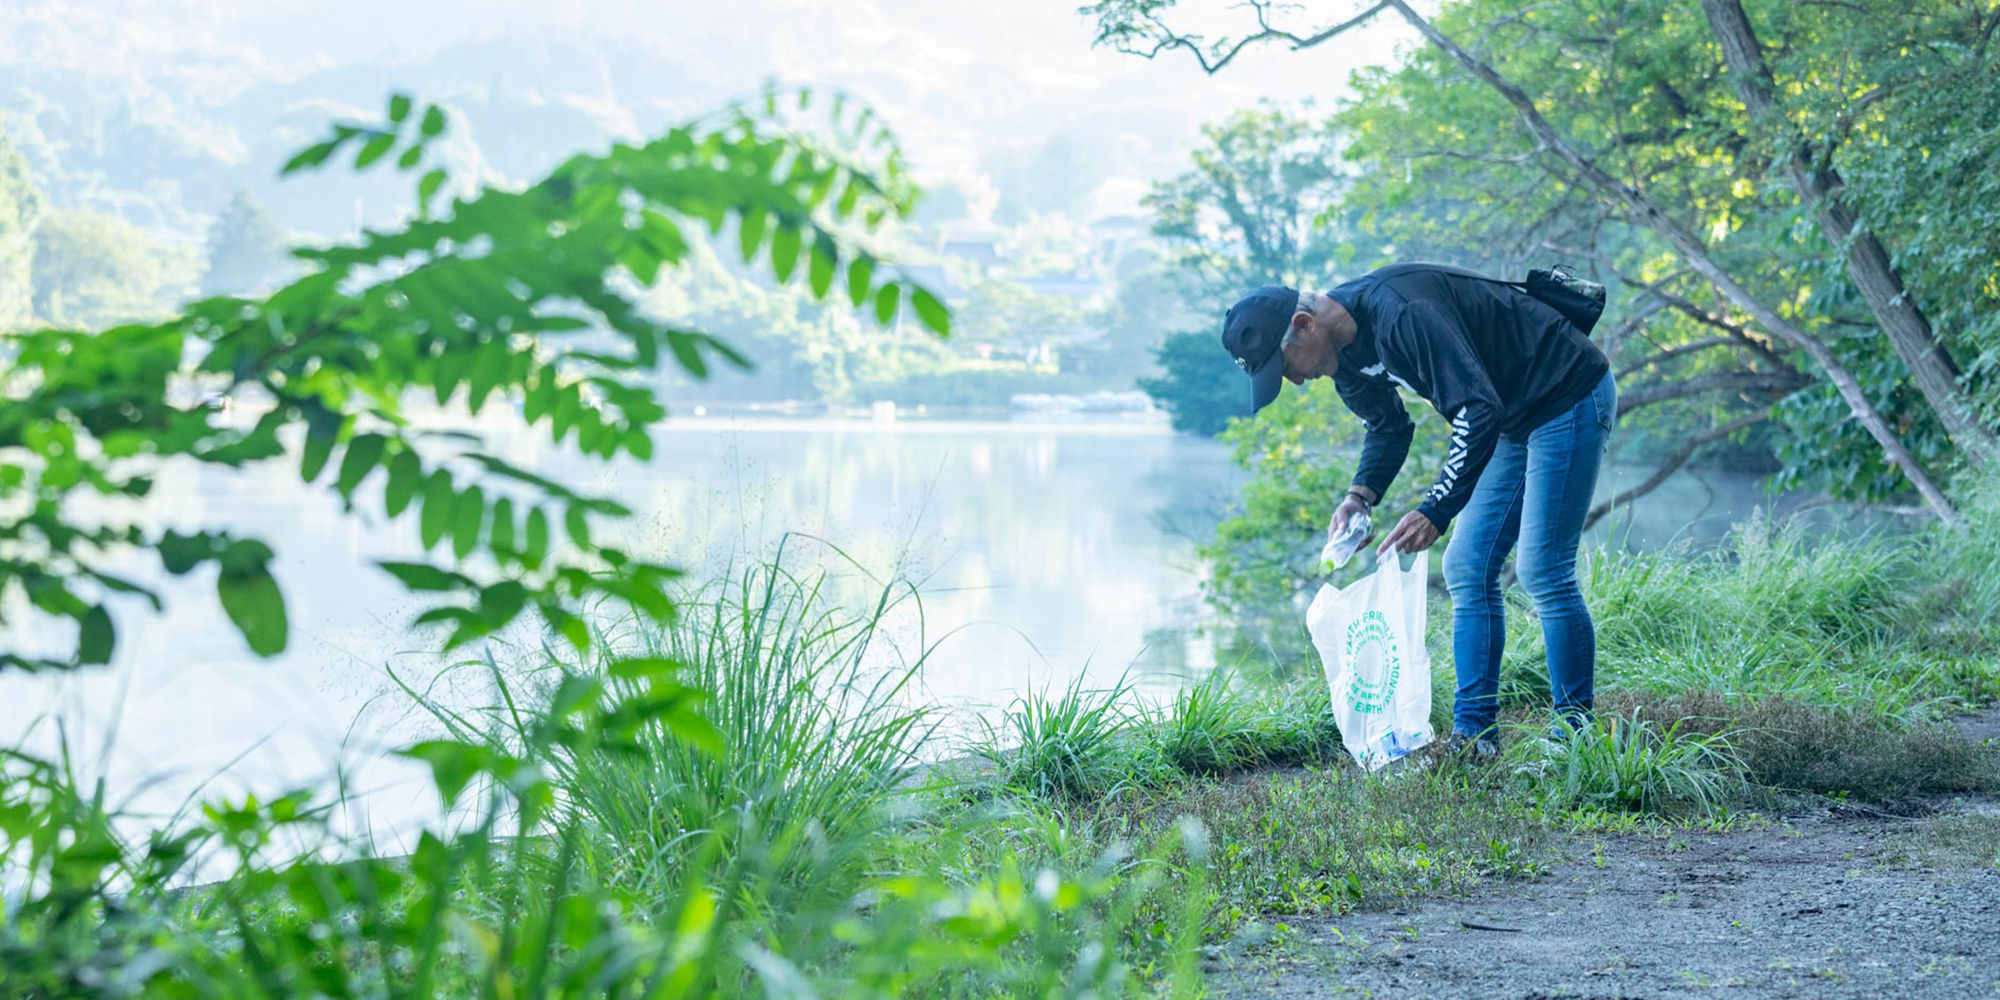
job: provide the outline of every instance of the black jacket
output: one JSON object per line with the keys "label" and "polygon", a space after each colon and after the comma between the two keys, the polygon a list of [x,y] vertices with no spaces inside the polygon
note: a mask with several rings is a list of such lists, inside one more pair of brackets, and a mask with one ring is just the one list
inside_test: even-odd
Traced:
{"label": "black jacket", "polygon": [[1342,284],[1327,293],[1354,315],[1358,331],[1355,341],[1342,351],[1334,385],[1345,403],[1368,426],[1354,482],[1384,497],[1407,457],[1414,427],[1396,391],[1399,385],[1426,399],[1451,422],[1451,448],[1437,479],[1418,509],[1442,531],[1465,505],[1500,436],[1517,440],[1587,397],[1609,370],[1607,359],[1589,338],[1552,308],[1520,290],[1447,265],[1414,263],[1387,266]]}

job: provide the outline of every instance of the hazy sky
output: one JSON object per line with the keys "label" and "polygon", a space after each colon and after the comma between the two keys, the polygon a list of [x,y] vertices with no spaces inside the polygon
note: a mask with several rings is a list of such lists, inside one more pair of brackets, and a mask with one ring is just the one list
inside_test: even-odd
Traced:
{"label": "hazy sky", "polygon": [[[1168,152],[1179,158],[1201,124],[1266,98],[1287,102],[1335,97],[1354,67],[1382,61],[1412,36],[1399,23],[1381,19],[1367,31],[1305,53],[1260,48],[1211,79],[1182,54],[1150,61],[1090,47],[1091,25],[1075,11],[1077,0],[739,0],[720,3],[656,0],[6,0],[0,15],[0,57],[109,77],[130,73],[134,86],[160,86],[166,73],[184,93],[218,96],[355,62],[419,62],[453,44],[502,36],[582,43],[608,38],[655,53],[691,84],[690,93],[644,96],[691,114],[752,91],[766,78],[847,89],[890,119],[918,171],[937,179],[970,172],[994,149],[1017,148],[1062,130],[1127,137],[1144,148],[1132,161],[1157,174]],[[1189,0],[1194,9],[1180,16],[1213,17],[1239,31],[1248,20],[1224,1]],[[1333,0],[1306,8],[1316,20],[1346,16],[1351,0]]]}

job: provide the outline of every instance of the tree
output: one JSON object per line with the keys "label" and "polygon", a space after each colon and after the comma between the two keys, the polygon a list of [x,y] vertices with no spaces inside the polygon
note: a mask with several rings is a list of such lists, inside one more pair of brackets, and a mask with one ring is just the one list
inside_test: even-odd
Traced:
{"label": "tree", "polygon": [[1214,334],[1185,332],[1168,335],[1152,352],[1161,370],[1160,377],[1141,379],[1137,385],[1167,411],[1175,431],[1210,436],[1220,434],[1233,418],[1250,416],[1248,384]]}
{"label": "tree", "polygon": [[188,286],[192,270],[189,256],[151,240],[134,227],[115,218],[91,212],[64,210],[46,214],[33,233],[32,282],[32,309],[41,322],[70,326],[92,326],[153,318],[169,311]]}
{"label": "tree", "polygon": [[[1783,151],[1777,156],[1801,202],[1812,212],[1825,239],[1844,256],[1846,273],[1864,297],[1883,330],[1954,443],[1975,468],[1991,460],[2000,447],[1993,430],[1978,419],[1959,382],[1961,373],[1948,348],[1935,336],[1930,323],[1876,234],[1863,225],[1843,194],[1846,185],[1837,169],[1811,141],[1791,132],[1791,122],[1776,98],[1777,85],[1749,17],[1738,0],[1702,0],[1702,6],[1720,47],[1733,84],[1753,120],[1778,134],[1775,142]],[[1884,84],[1853,100],[1860,111],[1887,95],[1890,84]]]}
{"label": "tree", "polygon": [[1205,125],[1189,171],[1155,184],[1142,203],[1154,213],[1153,232],[1169,245],[1172,262],[1188,275],[1190,300],[1221,309],[1254,286],[1276,283],[1304,287],[1327,283],[1344,250],[1341,230],[1325,225],[1322,217],[1335,205],[1343,186],[1338,135],[1325,125],[1271,106],[1237,112],[1221,122]]}
{"label": "tree", "polygon": [[[1441,107],[1406,105],[1394,110],[1446,126],[1439,132],[1407,132],[1430,145],[1430,155],[1512,169],[1515,176],[1541,175],[1552,196],[1533,199],[1563,212],[1566,202],[1589,202],[1619,239],[1652,239],[1708,286],[1724,305],[1763,330],[1829,386],[1859,429],[1943,519],[1953,517],[1933,470],[1950,468],[1920,442],[1943,424],[1922,393],[1912,403],[1872,357],[1877,350],[1893,353],[1888,337],[1860,345],[1828,333],[1851,322],[1843,296],[1819,293],[1831,255],[1823,243],[1804,247],[1790,221],[1799,208],[1796,190],[1781,198],[1761,179],[1766,166],[1714,54],[1711,26],[1660,0],[1636,0],[1587,8],[1556,5],[1527,10],[1478,0],[1449,4],[1433,22],[1398,0],[1386,0],[1321,29],[1279,27],[1273,4],[1251,3],[1257,29],[1232,39],[1178,33],[1164,21],[1172,2],[1106,0],[1086,10],[1098,17],[1100,42],[1149,56],[1188,50],[1213,72],[1254,44],[1318,45],[1381,11],[1395,11],[1431,43],[1429,50],[1412,54],[1405,68],[1436,78],[1448,99]],[[1984,55],[1991,18],[1947,18],[1925,6],[1904,19],[1942,44],[1911,47],[1906,30],[1880,42],[1869,73],[1819,73],[1813,79],[1869,80],[1891,56],[1921,62],[1931,48]],[[1830,61],[1870,36],[1839,20],[1890,16],[1841,5],[1811,7],[1811,29],[1788,35],[1787,50],[1810,49]],[[1821,121],[1857,120],[1869,107],[1856,90],[1825,94],[1819,105],[1838,109]],[[1483,95],[1444,83],[1442,65]],[[1897,419],[1891,408],[1912,406],[1911,419]],[[1849,461],[1866,459],[1841,446]],[[1458,43],[1471,37],[1478,54]]]}
{"label": "tree", "polygon": [[[1156,379],[1167,372],[1160,363],[1170,331],[1190,329],[1202,325],[1211,317],[1188,308],[1181,292],[1178,272],[1147,250],[1132,251],[1119,263],[1119,282],[1110,302],[1086,316],[1085,324],[1099,334],[1098,338],[1068,353],[1064,367],[1100,379],[1106,388],[1117,389],[1136,386],[1148,392],[1141,379]],[[1176,424],[1176,429],[1205,434],[1217,433],[1219,424],[1209,431]],[[1225,356],[1211,336],[1209,347],[1215,354]],[[1174,390],[1161,387],[1161,391],[1172,397]],[[1241,372],[1235,372],[1235,381],[1241,382]]]}
{"label": "tree", "polygon": [[41,197],[29,174],[25,162],[0,128],[0,332],[16,329],[28,320],[32,311],[31,263],[33,253],[32,234],[41,213]]}
{"label": "tree", "polygon": [[[417,217],[408,225],[299,255],[312,271],[261,298],[210,297],[161,322],[89,331],[55,328],[7,336],[16,351],[0,433],[0,599],[78,624],[78,644],[68,657],[0,650],[0,666],[58,669],[107,662],[115,650],[114,601],[162,602],[158,594],[106,571],[108,550],[151,552],[175,576],[214,566],[218,600],[256,655],[273,656],[288,644],[288,612],[270,569],[271,547],[219,524],[193,533],[161,532],[116,513],[93,514],[78,493],[144,499],[161,465],[180,460],[235,466],[281,462],[355,506],[416,520],[424,551],[444,549],[443,562],[382,563],[385,572],[439,602],[415,622],[446,627],[446,649],[489,635],[529,611],[580,650],[592,640],[579,611],[585,602],[612,601],[651,621],[674,613],[665,585],[675,571],[596,540],[592,522],[626,515],[625,507],[513,466],[461,435],[425,434],[404,420],[403,403],[417,392],[476,411],[495,397],[519,407],[526,422],[596,458],[651,457],[650,429],[667,411],[643,380],[667,358],[696,376],[745,359],[716,337],[648,319],[634,295],[688,255],[690,229],[733,226],[745,261],[764,255],[780,282],[800,274],[815,297],[842,292],[886,324],[907,304],[927,328],[948,332],[945,307],[859,243],[888,218],[908,212],[911,196],[886,133],[866,115],[833,118],[840,131],[826,141],[776,127],[775,94],[762,118],[744,110],[600,154],[575,156],[532,185],[437,202],[446,174],[432,165],[432,143],[446,130],[443,110],[394,95],[382,124],[344,123],[285,165],[290,174],[350,153],[358,170],[384,161],[417,172]],[[642,662],[612,669],[656,681],[655,693],[694,718],[665,664]],[[250,427],[218,420],[218,408],[179,400],[209,393],[241,398],[241,409],[260,414]],[[883,159],[852,160],[845,149],[883,149]],[[203,360],[183,369],[191,345]]]}
{"label": "tree", "polygon": [[1011,355],[1025,356],[1042,344],[1070,339],[1082,324],[1083,314],[1075,300],[1061,295],[1039,293],[1015,281],[996,279],[983,282],[973,287],[960,309],[960,342],[967,346],[982,345]]}
{"label": "tree", "polygon": [[283,274],[291,262],[285,233],[268,211],[245,190],[239,190],[216,218],[208,234],[206,268],[201,279],[201,290],[208,294],[240,294],[262,288],[266,283]]}
{"label": "tree", "polygon": [[1075,212],[1105,175],[1103,159],[1070,134],[1060,132],[1048,137],[1028,155],[1001,156],[987,166],[1001,195],[994,217],[1003,225],[1013,225],[1028,221],[1036,214],[1065,214]]}
{"label": "tree", "polygon": [[[1153,231],[1167,246],[1166,266],[1174,271],[1187,312],[1217,321],[1230,303],[1255,286],[1278,283],[1301,287],[1331,287],[1335,268],[1352,260],[1357,250],[1344,238],[1348,228],[1328,224],[1347,182],[1339,168],[1338,130],[1272,106],[1239,112],[1202,128],[1203,143],[1192,153],[1192,169],[1155,184],[1143,202],[1154,214]],[[1219,434],[1232,416],[1247,415],[1244,380],[1213,334],[1175,334],[1154,351],[1163,375],[1139,384],[1168,411],[1176,429],[1206,435]]]}

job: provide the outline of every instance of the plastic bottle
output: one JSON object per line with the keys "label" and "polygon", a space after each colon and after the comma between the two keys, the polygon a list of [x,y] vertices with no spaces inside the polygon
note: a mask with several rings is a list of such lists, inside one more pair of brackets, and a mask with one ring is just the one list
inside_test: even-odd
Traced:
{"label": "plastic bottle", "polygon": [[1352,515],[1346,524],[1333,534],[1322,550],[1321,559],[1327,571],[1338,570],[1353,557],[1372,530],[1372,517],[1364,509]]}

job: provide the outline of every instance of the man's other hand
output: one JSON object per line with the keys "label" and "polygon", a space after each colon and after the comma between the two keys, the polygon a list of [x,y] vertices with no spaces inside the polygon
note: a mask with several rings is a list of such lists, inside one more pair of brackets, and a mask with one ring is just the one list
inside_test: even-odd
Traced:
{"label": "man's other hand", "polygon": [[1438,528],[1422,513],[1413,510],[1402,519],[1383,541],[1378,550],[1378,557],[1394,552],[1401,553],[1415,553],[1425,551],[1434,545],[1440,535]]}

